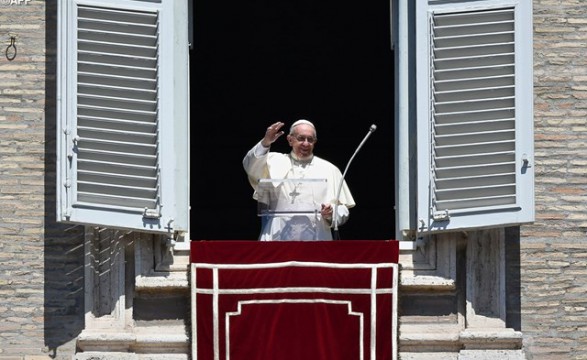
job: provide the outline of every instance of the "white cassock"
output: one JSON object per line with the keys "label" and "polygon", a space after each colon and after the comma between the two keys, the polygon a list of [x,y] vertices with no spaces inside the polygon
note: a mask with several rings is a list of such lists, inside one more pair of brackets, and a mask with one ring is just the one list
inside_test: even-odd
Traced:
{"label": "white cassock", "polygon": [[[343,182],[338,202],[336,198],[342,179],[342,174],[336,166],[326,160],[313,156],[311,160],[305,161],[298,161],[293,153],[287,154],[271,152],[259,142],[247,153],[243,160],[243,164],[251,185],[255,191],[253,197],[259,201],[259,179],[303,179],[304,183],[284,182],[279,186],[275,187],[273,196],[279,198],[279,203],[286,204],[293,204],[301,201],[305,204],[312,203],[315,211],[311,214],[269,216],[263,217],[261,233],[259,239],[264,241],[273,240],[333,240],[329,221],[321,217],[320,210],[322,204],[330,204],[334,207],[337,203],[336,213],[339,226],[348,220],[349,210],[356,204],[345,182]],[[313,184],[312,180],[325,180],[325,186],[318,187],[314,186],[311,192],[307,192],[308,184]]]}

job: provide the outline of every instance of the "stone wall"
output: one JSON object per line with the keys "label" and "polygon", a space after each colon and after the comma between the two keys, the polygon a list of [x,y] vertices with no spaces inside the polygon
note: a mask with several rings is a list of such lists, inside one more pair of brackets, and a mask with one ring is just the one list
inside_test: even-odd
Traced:
{"label": "stone wall", "polygon": [[587,161],[587,8],[584,1],[534,0],[534,91],[536,198],[536,223],[521,228],[521,315],[524,345],[528,359],[587,359],[587,301],[585,297],[587,285]]}
{"label": "stone wall", "polygon": [[[83,228],[55,224],[55,125],[56,1],[29,0],[31,1],[0,1],[0,200],[2,205],[0,214],[0,359],[70,359],[75,350],[75,339],[83,327]],[[6,49],[11,43],[11,35],[15,37],[16,57],[10,62],[6,56]],[[10,48],[8,55],[12,58],[14,49]]]}
{"label": "stone wall", "polygon": [[[69,359],[75,353],[76,339],[84,327],[84,246],[83,228],[55,223],[55,117],[56,1],[0,1],[0,198],[3,204],[0,213],[0,359]],[[506,300],[508,324],[523,333],[524,351],[528,359],[587,359],[587,301],[584,294],[587,290],[587,245],[585,232],[587,228],[587,66],[587,8],[582,0],[535,0],[534,5],[535,123],[536,223],[520,227],[519,243],[514,229],[506,230],[506,252],[510,290],[519,287],[519,294],[511,290]],[[11,35],[15,36],[16,56],[11,62],[6,58],[5,50],[10,44]]]}

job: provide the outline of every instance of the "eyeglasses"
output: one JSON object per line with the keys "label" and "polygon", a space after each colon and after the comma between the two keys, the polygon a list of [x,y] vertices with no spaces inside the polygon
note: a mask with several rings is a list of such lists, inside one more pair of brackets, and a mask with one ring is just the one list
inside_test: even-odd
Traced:
{"label": "eyeglasses", "polygon": [[308,136],[297,135],[293,137],[299,142],[303,142],[306,141],[311,144],[315,143],[317,139],[315,137],[309,136]]}

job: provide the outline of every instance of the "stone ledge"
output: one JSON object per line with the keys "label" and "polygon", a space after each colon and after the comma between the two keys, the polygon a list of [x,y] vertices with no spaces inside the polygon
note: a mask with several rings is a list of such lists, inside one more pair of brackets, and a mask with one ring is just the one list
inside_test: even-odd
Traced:
{"label": "stone ledge", "polygon": [[476,330],[468,329],[463,331],[460,335],[461,342],[463,343],[465,349],[478,349],[487,350],[491,349],[506,350],[518,350],[522,348],[523,336],[521,332],[514,331],[513,329],[501,328],[494,329],[482,329]]}
{"label": "stone ledge", "polygon": [[507,328],[485,329],[473,330],[469,329],[463,330],[460,325],[402,325],[400,328],[399,342],[401,351],[407,353],[423,353],[456,352],[467,350],[473,351],[507,351],[514,352],[522,349],[522,343],[523,337],[522,333]]}
{"label": "stone ledge", "polygon": [[189,356],[186,354],[134,354],[118,352],[104,353],[106,352],[85,352],[83,353],[79,353],[75,355],[74,360],[188,360]]}
{"label": "stone ledge", "polygon": [[433,276],[419,275],[417,276],[407,275],[400,273],[400,282],[399,287],[401,291],[420,291],[424,290],[431,291],[451,291],[456,289],[456,281],[452,279],[449,279],[438,276]]}
{"label": "stone ledge", "polygon": [[459,352],[425,352],[421,353],[413,352],[400,352],[398,357],[402,360],[440,360],[438,359],[447,360],[525,360],[526,358],[524,354],[521,350],[463,350]]}
{"label": "stone ledge", "polygon": [[522,350],[464,350],[459,353],[458,360],[524,360],[526,359],[525,355]]}
{"label": "stone ledge", "polygon": [[459,335],[462,329],[460,325],[401,325],[399,329],[399,348],[402,353],[428,353],[438,354],[442,352],[451,353],[457,353],[463,347],[459,340]]}
{"label": "stone ledge", "polygon": [[118,352],[130,352],[160,354],[188,354],[190,347],[189,337],[187,334],[185,326],[152,326],[154,327],[136,328],[129,330],[100,329],[90,330],[84,330],[78,337],[77,342],[78,348],[84,352],[103,352],[107,353]]}
{"label": "stone ledge", "polygon": [[140,275],[135,277],[135,291],[165,291],[182,290],[189,291],[189,284],[187,272],[183,273],[169,272],[171,273],[156,273],[152,275]]}
{"label": "stone ledge", "polygon": [[404,360],[441,360],[439,359],[446,360],[458,360],[459,352],[427,352],[423,353],[409,352],[399,352],[399,359]]}

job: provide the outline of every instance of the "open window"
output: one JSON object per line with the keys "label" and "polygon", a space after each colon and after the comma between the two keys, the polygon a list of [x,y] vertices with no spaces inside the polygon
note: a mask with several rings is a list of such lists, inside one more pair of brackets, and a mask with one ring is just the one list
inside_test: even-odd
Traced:
{"label": "open window", "polygon": [[160,233],[188,230],[189,218],[189,146],[188,71],[188,48],[187,1],[61,0],[59,4],[58,19],[58,38],[57,215],[59,221]]}
{"label": "open window", "polygon": [[[398,39],[400,68],[406,69],[406,74],[398,84],[404,95],[400,99],[407,110],[398,114],[399,134],[410,138],[400,140],[398,164],[407,164],[398,175],[400,188],[407,189],[406,195],[399,195],[399,230],[404,234],[520,224],[534,220],[533,184],[533,140],[532,9],[530,0],[512,1],[440,1],[430,0],[420,2],[399,14],[398,31],[405,36]],[[415,35],[406,34],[412,25],[415,29]],[[415,103],[409,105],[410,95],[414,95]]]}

